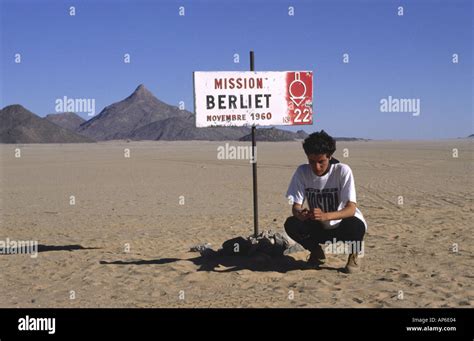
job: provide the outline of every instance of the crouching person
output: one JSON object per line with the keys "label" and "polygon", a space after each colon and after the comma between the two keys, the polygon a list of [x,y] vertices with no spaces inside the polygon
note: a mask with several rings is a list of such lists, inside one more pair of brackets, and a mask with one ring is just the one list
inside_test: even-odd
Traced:
{"label": "crouching person", "polygon": [[[332,157],[336,149],[336,141],[323,130],[312,134],[304,141],[303,148],[308,160],[308,164],[299,165],[292,178],[286,196],[293,202],[292,215],[285,221],[285,229],[288,235],[310,252],[308,263],[314,266],[319,266],[326,261],[324,252],[320,244],[340,242],[357,247],[348,251],[349,255],[344,271],[348,273],[360,270],[360,257],[362,252],[363,238],[367,228],[363,215],[357,207],[355,185],[353,175],[349,166],[340,162]],[[305,200],[309,208],[303,208]]]}

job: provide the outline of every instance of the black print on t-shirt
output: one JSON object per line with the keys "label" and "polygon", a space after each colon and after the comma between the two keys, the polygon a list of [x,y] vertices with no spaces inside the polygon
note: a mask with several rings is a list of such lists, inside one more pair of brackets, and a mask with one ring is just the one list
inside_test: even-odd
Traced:
{"label": "black print on t-shirt", "polygon": [[339,206],[338,188],[326,188],[321,190],[312,188],[306,188],[305,192],[308,203],[311,209],[315,208],[319,208],[325,212],[332,212],[337,211],[337,207]]}

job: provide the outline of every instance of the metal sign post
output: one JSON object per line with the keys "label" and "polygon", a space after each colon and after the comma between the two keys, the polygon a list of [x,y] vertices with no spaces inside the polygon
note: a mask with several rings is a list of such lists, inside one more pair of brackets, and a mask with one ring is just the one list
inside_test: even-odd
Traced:
{"label": "metal sign post", "polygon": [[[257,160],[255,159],[256,143],[256,128],[255,124],[251,127],[252,141],[252,160],[253,182],[253,198],[254,220],[254,237],[257,238],[258,234],[258,203],[257,180]],[[255,71],[254,66],[254,51],[250,51],[250,71]]]}

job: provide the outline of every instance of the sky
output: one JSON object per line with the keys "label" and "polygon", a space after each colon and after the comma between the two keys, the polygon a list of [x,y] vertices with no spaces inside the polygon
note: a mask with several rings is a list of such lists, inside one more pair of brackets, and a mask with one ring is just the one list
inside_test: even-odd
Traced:
{"label": "sky", "polygon": [[[312,70],[314,74],[314,113],[312,126],[280,127],[291,130],[303,129],[309,132],[323,129],[335,136],[351,136],[375,139],[432,139],[464,137],[473,133],[473,0],[433,0],[277,1],[218,1],[204,0],[182,1],[77,1],[46,1],[0,0],[0,24],[1,32],[0,107],[18,103],[40,116],[55,112],[55,100],[62,97],[95,99],[97,115],[104,107],[129,96],[139,84],[143,84],[162,101],[175,106],[182,100],[187,110],[193,111],[193,71],[249,71],[249,50],[255,51],[255,70],[261,71]],[[419,99],[421,115],[415,116],[408,112],[380,112],[380,100],[389,98]],[[124,56],[130,53],[130,63],[124,63]],[[70,16],[70,6],[75,6],[75,16]],[[349,63],[342,62],[345,52],[349,57]],[[21,63],[16,63],[16,54],[21,54]],[[458,62],[453,64],[453,54],[457,54]],[[239,63],[235,63],[234,54],[239,54]],[[399,16],[399,6],[403,6],[403,16]],[[180,6],[184,7],[184,16],[180,14]],[[289,15],[291,5],[295,15]]]}

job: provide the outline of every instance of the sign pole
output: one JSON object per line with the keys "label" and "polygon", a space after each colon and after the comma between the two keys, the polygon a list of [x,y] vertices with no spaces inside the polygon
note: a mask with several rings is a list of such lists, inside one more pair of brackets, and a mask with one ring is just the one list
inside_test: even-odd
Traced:
{"label": "sign pole", "polygon": [[[254,237],[257,238],[258,234],[258,204],[257,181],[257,162],[255,154],[256,148],[256,128],[255,124],[251,127],[252,141],[252,159],[253,181],[253,198],[254,220]],[[254,51],[250,51],[250,71],[255,71],[254,66]]]}

